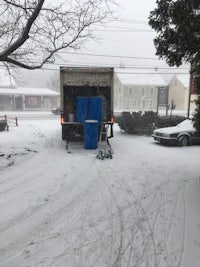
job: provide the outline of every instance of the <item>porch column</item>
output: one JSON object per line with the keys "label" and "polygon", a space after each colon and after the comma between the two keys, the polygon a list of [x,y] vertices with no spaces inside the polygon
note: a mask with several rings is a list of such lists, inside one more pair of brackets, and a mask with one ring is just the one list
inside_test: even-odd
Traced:
{"label": "porch column", "polygon": [[26,109],[25,100],[25,95],[22,95],[22,110],[25,110]]}
{"label": "porch column", "polygon": [[45,97],[41,96],[41,107],[40,108],[44,109],[44,98]]}

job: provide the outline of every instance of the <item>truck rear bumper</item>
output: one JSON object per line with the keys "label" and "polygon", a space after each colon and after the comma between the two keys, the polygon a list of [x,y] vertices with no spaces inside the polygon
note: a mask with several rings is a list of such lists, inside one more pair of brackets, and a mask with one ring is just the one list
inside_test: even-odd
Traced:
{"label": "truck rear bumper", "polygon": [[67,140],[74,141],[74,140],[83,138],[84,134],[84,124],[75,122],[64,122],[66,123],[62,123],[62,138],[63,140]]}
{"label": "truck rear bumper", "polygon": [[[62,140],[74,141],[78,140],[79,142],[84,136],[84,125],[83,123],[73,122],[65,122],[61,124],[62,128]],[[112,138],[113,136],[113,123],[111,122],[104,122],[101,124],[100,122],[99,127],[99,133],[102,124],[107,125],[109,125],[110,129],[109,133],[108,138]]]}

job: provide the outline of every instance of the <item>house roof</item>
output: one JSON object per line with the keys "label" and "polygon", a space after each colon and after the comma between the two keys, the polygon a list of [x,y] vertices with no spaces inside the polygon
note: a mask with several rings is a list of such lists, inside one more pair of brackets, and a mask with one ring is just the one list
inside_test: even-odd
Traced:
{"label": "house roof", "polygon": [[180,75],[176,75],[177,79],[182,83],[184,87],[188,88],[189,86],[189,78],[190,78],[189,74],[178,74]]}
{"label": "house roof", "polygon": [[114,71],[120,81],[123,85],[143,85],[162,86],[167,86],[167,82],[163,79],[161,75],[155,72],[150,73],[152,74],[142,73],[137,73],[137,71],[133,70],[118,69]]}
{"label": "house roof", "polygon": [[58,96],[59,94],[58,92],[51,90],[47,88],[19,88],[21,87],[13,88],[6,88],[0,87],[0,95],[31,95],[54,96]]}

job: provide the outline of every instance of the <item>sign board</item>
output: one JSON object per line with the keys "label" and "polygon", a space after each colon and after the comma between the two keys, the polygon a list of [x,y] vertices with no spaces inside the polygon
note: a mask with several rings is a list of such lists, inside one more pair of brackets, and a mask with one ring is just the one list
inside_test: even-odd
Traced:
{"label": "sign board", "polygon": [[164,87],[158,87],[158,106],[167,106],[168,104],[168,86]]}

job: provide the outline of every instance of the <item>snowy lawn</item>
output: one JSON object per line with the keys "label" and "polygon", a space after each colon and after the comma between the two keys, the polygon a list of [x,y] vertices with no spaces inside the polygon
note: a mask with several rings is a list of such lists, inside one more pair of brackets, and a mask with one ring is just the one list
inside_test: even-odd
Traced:
{"label": "snowy lawn", "polygon": [[98,150],[86,150],[82,147],[72,146],[72,153],[68,154],[65,149],[65,144],[61,139],[61,129],[58,117],[52,120],[28,120],[19,122],[19,127],[11,126],[9,132],[0,132],[0,267],[7,267],[88,267],[92,266],[99,267],[200,267],[200,166],[199,162],[200,146],[186,147],[172,147],[162,146],[154,142],[152,137],[136,136],[130,136],[120,131],[116,124],[114,128],[115,137],[110,140],[114,151],[113,159],[100,160],[96,158]]}

